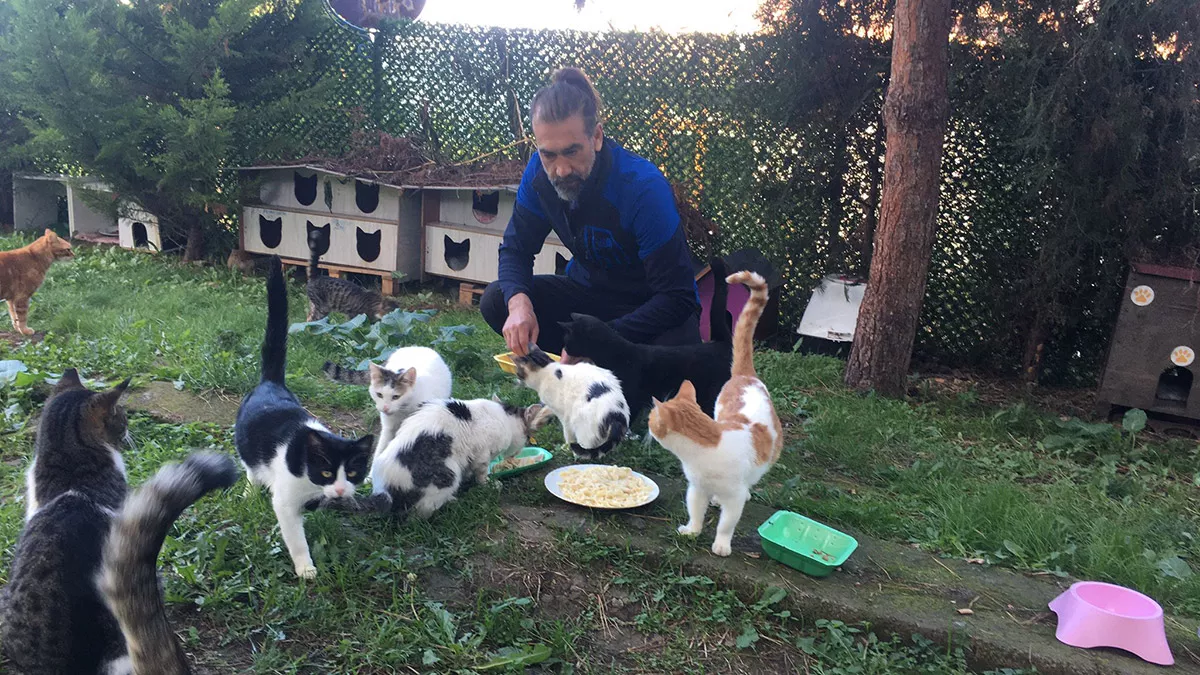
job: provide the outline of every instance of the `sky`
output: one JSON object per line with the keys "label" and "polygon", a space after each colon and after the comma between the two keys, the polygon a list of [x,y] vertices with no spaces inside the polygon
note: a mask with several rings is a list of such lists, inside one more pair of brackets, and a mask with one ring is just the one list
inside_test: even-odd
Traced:
{"label": "sky", "polygon": [[759,27],[754,14],[758,4],[757,0],[588,0],[583,11],[577,11],[573,0],[518,0],[514,2],[501,2],[497,0],[428,0],[418,20],[440,23],[462,23],[479,26],[495,26],[509,28],[571,29],[591,31],[660,29],[672,33],[690,32],[751,33]]}

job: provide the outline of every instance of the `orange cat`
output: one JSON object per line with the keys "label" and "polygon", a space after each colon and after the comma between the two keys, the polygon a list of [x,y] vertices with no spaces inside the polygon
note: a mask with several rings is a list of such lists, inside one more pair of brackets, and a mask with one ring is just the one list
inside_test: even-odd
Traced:
{"label": "orange cat", "polygon": [[0,252],[0,299],[6,300],[14,330],[25,335],[31,335],[34,331],[26,325],[30,299],[42,284],[49,267],[55,260],[74,257],[71,245],[68,241],[58,236],[51,229],[46,229],[43,236],[27,246],[15,250]]}
{"label": "orange cat", "polygon": [[709,502],[715,502],[721,510],[711,551],[718,556],[727,556],[732,552],[731,538],[753,487],[779,458],[784,440],[781,425],[766,387],[757,376],[753,360],[753,334],[768,299],[767,284],[759,274],[743,271],[726,277],[729,284],[742,283],[750,288],[751,295],[740,316],[733,334],[733,358],[730,378],[720,391],[715,407],[715,419],[706,415],[697,401],[696,390],[690,381],[683,382],[675,398],[663,403],[654,398],[648,426],[652,437],[679,459],[688,482],[686,502],[689,521],[677,529],[681,535],[695,536],[700,534]]}

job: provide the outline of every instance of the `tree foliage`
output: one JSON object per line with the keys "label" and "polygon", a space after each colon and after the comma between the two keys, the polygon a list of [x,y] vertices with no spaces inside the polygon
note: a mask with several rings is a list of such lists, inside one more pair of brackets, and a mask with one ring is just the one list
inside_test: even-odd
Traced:
{"label": "tree foliage", "polygon": [[307,43],[326,27],[319,0],[77,0],[73,1],[9,0],[10,21],[0,47],[6,68],[0,80],[7,104],[22,111],[30,136],[23,153],[45,163],[74,166],[107,182],[122,199],[135,202],[161,218],[167,240],[188,239],[188,258],[203,255],[203,234],[216,228],[228,195],[222,192],[222,170],[238,157],[281,151],[288,139],[262,133],[272,121],[295,116],[306,106],[322,104],[322,66],[308,54]]}

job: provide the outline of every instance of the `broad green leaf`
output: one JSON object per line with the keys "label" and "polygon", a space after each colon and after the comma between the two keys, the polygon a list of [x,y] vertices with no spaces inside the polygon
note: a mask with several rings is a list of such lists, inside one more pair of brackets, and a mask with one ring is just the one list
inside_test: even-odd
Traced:
{"label": "broad green leaf", "polygon": [[544,644],[539,644],[521,648],[506,647],[498,651],[496,656],[485,664],[478,667],[477,670],[487,670],[499,668],[506,668],[516,666],[524,666],[543,662],[551,656],[551,648]]}
{"label": "broad green leaf", "polygon": [[23,362],[16,360],[5,360],[0,362],[0,387],[9,385],[15,382],[19,373],[23,373],[29,371]]}
{"label": "broad green leaf", "polygon": [[1193,572],[1188,563],[1177,555],[1173,555],[1165,557],[1158,561],[1157,568],[1163,576],[1180,580],[1186,580],[1192,576]]}
{"label": "broad green leaf", "polygon": [[1142,431],[1146,426],[1147,422],[1147,416],[1146,412],[1140,409],[1134,408],[1126,412],[1122,421],[1122,425],[1125,430],[1131,433],[1136,434]]}

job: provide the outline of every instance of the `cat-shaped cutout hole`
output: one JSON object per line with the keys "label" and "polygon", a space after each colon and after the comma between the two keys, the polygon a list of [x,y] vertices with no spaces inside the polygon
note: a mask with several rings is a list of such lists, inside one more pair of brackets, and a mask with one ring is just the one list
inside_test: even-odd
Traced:
{"label": "cat-shaped cutout hole", "polygon": [[259,237],[263,245],[271,249],[278,247],[282,241],[282,226],[283,218],[268,219],[260,213],[259,218]]}
{"label": "cat-shaped cutout hole", "polygon": [[447,266],[454,271],[460,271],[466,268],[469,262],[470,252],[470,239],[466,238],[461,242],[454,242],[449,235],[444,235],[444,259]]}
{"label": "cat-shaped cutout hole", "polygon": [[330,247],[330,238],[331,224],[329,223],[319,227],[314,225],[311,221],[306,221],[306,228],[307,240],[310,242],[314,241],[314,233],[318,234],[316,245],[312,247],[312,252],[319,256],[325,255],[328,251]]}
{"label": "cat-shaped cutout hole", "polygon": [[367,214],[373,213],[379,207],[380,193],[380,186],[375,183],[365,183],[356,179],[355,182],[355,197],[356,205],[360,212]]}
{"label": "cat-shaped cutout hole", "polygon": [[315,202],[317,194],[318,175],[314,173],[312,176],[303,176],[298,172],[294,172],[293,178],[295,199],[303,206],[310,206]]}
{"label": "cat-shaped cutout hole", "polygon": [[369,263],[377,260],[381,252],[381,242],[382,230],[378,230],[372,233],[365,232],[360,228],[356,228],[356,246],[359,257],[364,261]]}
{"label": "cat-shaped cutout hole", "polygon": [[134,248],[150,248],[148,232],[144,223],[140,222],[133,222],[131,227]]}
{"label": "cat-shaped cutout hole", "polygon": [[472,206],[473,214],[476,220],[482,224],[488,224],[495,220],[498,213],[499,199],[500,195],[499,191],[487,191],[473,190]]}
{"label": "cat-shaped cutout hole", "polygon": [[1157,403],[1169,405],[1176,407],[1186,408],[1189,400],[1194,378],[1193,373],[1187,368],[1180,366],[1173,366],[1164,370],[1159,378],[1155,397]]}
{"label": "cat-shaped cutout hole", "polygon": [[555,275],[565,275],[567,267],[570,261],[558,252],[554,252],[555,260]]}

